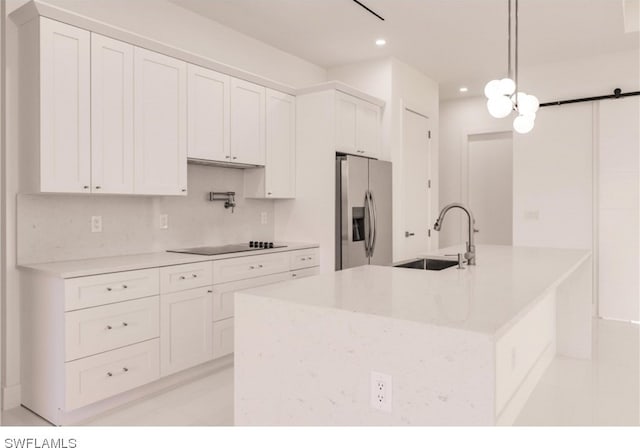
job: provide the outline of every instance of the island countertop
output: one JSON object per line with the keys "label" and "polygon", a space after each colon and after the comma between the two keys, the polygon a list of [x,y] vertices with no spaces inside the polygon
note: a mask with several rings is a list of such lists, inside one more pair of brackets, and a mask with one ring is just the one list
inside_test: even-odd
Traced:
{"label": "island countertop", "polygon": [[[591,255],[588,250],[480,245],[476,249],[478,261],[476,266],[466,266],[462,271],[454,267],[439,271],[430,271],[369,265],[254,289],[246,292],[252,295],[293,302],[297,304],[336,309],[350,312],[374,315],[470,331],[498,337],[514,323],[541,298],[574,272]],[[452,253],[460,248],[445,248],[430,255],[440,255]]]}

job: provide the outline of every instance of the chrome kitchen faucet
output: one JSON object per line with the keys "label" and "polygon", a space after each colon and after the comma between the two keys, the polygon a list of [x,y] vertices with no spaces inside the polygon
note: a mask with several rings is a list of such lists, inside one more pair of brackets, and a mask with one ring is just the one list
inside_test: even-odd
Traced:
{"label": "chrome kitchen faucet", "polygon": [[474,239],[474,233],[479,231],[475,227],[475,220],[471,211],[471,210],[461,203],[451,203],[443,208],[438,217],[434,225],[434,230],[440,231],[441,229],[444,218],[447,212],[453,208],[460,208],[468,215],[468,240],[466,244],[466,252],[464,255],[469,265],[476,265],[476,257]]}

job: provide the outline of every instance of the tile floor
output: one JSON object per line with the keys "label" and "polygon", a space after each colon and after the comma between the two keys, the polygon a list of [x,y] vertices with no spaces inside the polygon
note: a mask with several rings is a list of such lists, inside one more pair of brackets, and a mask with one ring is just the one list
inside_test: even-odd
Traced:
{"label": "tile floor", "polygon": [[[515,425],[568,425],[572,426],[591,425],[605,426],[612,425],[640,425],[640,349],[639,340],[640,326],[613,321],[595,320],[594,325],[594,355],[592,360],[586,361],[558,357],[554,360],[536,388],[517,420]],[[139,402],[119,408],[86,422],[87,426],[233,426],[233,368],[225,368],[206,377]],[[3,424],[27,426],[49,424],[24,408],[19,407],[2,413]]]}

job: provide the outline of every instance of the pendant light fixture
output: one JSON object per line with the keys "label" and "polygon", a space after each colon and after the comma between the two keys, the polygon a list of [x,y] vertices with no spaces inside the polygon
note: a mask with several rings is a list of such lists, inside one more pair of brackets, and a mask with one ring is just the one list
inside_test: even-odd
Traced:
{"label": "pendant light fixture", "polygon": [[[515,111],[517,115],[514,120],[513,125],[515,131],[522,134],[530,132],[534,128],[536,112],[539,108],[539,101],[535,96],[527,94],[518,90],[518,0],[508,0],[508,72],[506,78],[492,80],[486,84],[484,91],[487,101],[487,107],[490,114],[496,118],[504,118],[510,115]],[[512,32],[512,2],[515,7],[515,23],[514,32]],[[515,59],[515,69],[512,71],[512,53]],[[514,44],[512,49],[512,34]]]}

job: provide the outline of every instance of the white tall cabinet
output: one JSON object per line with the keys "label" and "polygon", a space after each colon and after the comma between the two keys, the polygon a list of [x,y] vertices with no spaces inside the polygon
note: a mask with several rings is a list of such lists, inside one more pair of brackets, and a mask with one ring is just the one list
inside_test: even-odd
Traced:
{"label": "white tall cabinet", "polygon": [[134,102],[133,94],[134,50],[132,45],[92,33],[91,38],[91,193],[133,193],[134,173],[134,144],[133,121]]}
{"label": "white tall cabinet", "polygon": [[[26,76],[39,76],[40,95],[39,105],[35,104],[34,110],[39,106],[40,134],[39,148],[32,148],[37,154],[31,154],[36,162],[32,169],[39,165],[39,173],[35,174],[33,189],[45,192],[65,192],[86,193],[90,192],[90,171],[91,157],[90,132],[90,32],[44,18],[39,18],[39,60],[29,61],[34,72]],[[38,20],[33,20],[28,27],[32,29],[24,30],[31,35],[23,44],[36,44],[23,56],[27,58],[34,55],[37,59],[38,49],[33,36],[37,34]],[[39,131],[35,129],[25,129],[26,133]],[[33,116],[27,122],[33,124]]]}
{"label": "white tall cabinet", "polygon": [[186,164],[187,152],[187,68],[185,62],[154,52],[136,47],[134,53],[135,66],[134,85],[135,110],[134,117],[135,155],[135,192],[143,194],[187,195],[187,168]]}

